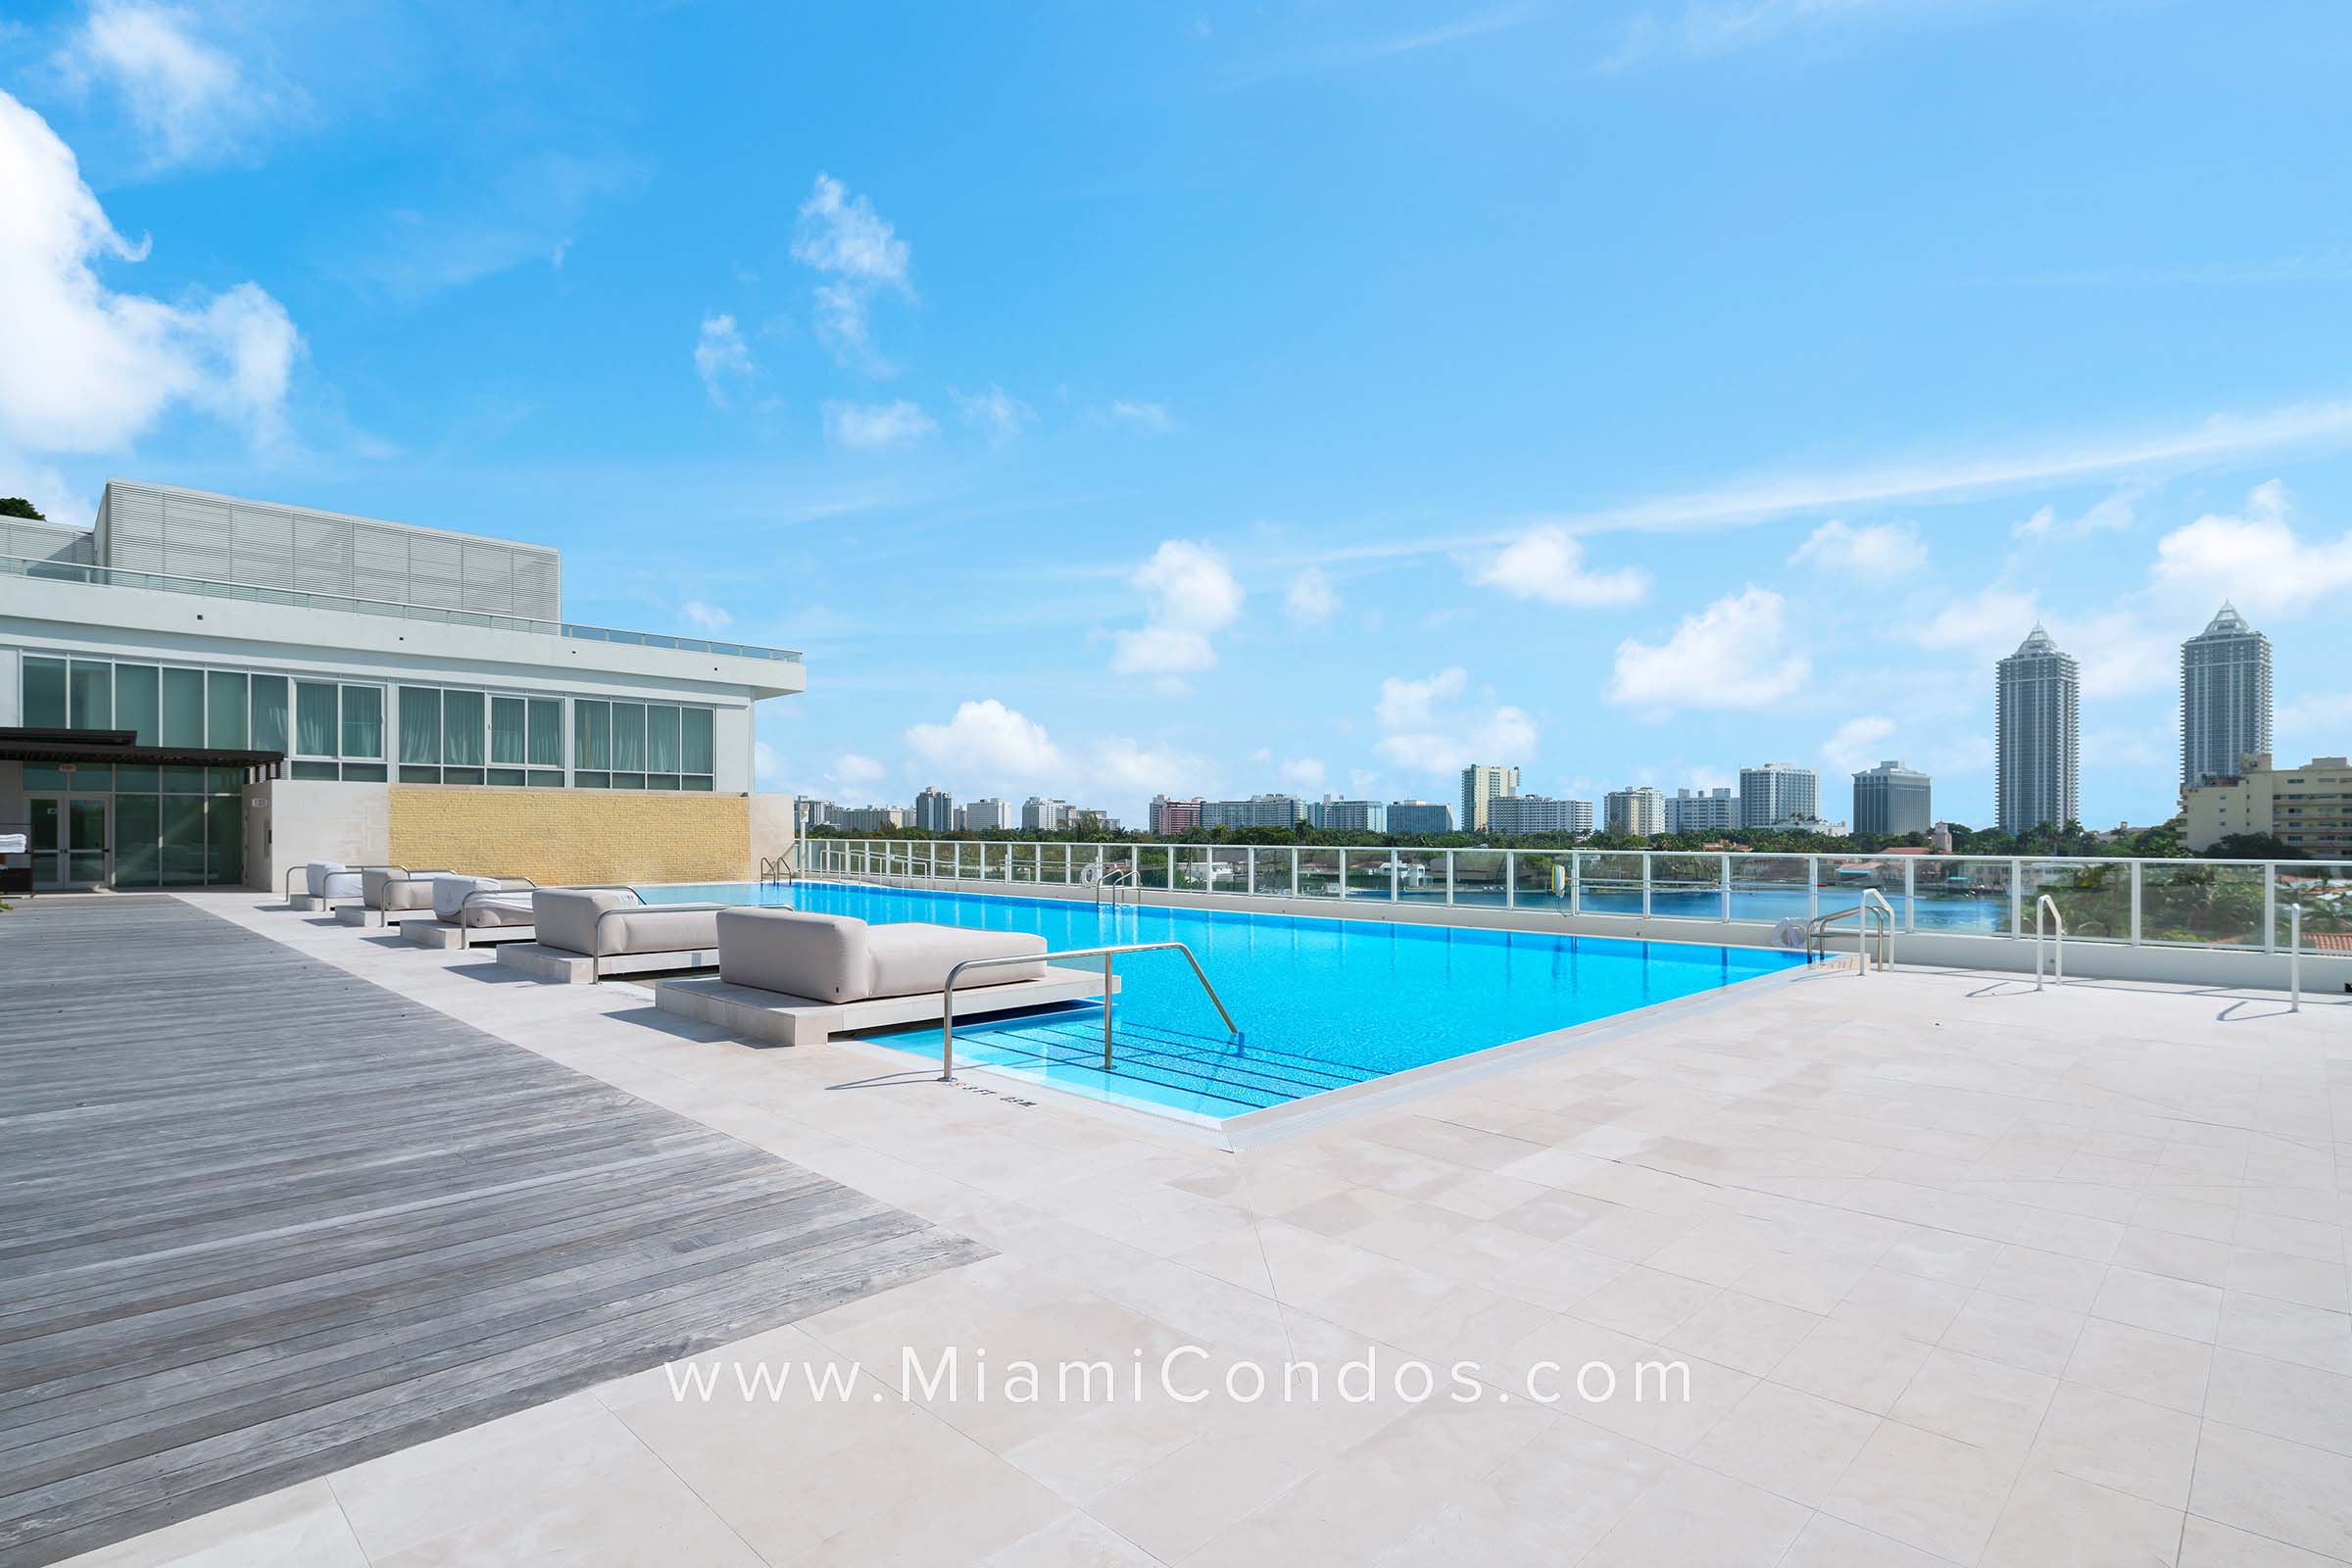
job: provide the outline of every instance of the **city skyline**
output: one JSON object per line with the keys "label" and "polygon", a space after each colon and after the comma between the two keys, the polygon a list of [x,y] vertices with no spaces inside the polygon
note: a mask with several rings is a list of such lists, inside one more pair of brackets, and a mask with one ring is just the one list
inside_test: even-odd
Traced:
{"label": "city skyline", "polygon": [[[1152,793],[1451,800],[1466,760],[1514,762],[1527,792],[1595,801],[1630,782],[1711,790],[1758,757],[1846,773],[1895,756],[1936,776],[1942,814],[1993,819],[1991,662],[2038,620],[2082,662],[2082,808],[2105,821],[2169,815],[2180,780],[2178,648],[2229,598],[2274,644],[2278,755],[2340,754],[2352,713],[2352,402],[2341,216],[2296,184],[2276,147],[2339,145],[2342,97],[2307,37],[2319,9],[1775,6],[1703,45],[1642,4],[1505,8],[1465,28],[1398,6],[943,16],[911,40],[875,13],[577,6],[526,25],[485,15],[458,76],[421,70],[432,23],[392,9],[109,5],[157,47],[127,55],[87,5],[28,0],[0,69],[0,149],[21,176],[2,326],[37,350],[0,368],[0,490],[83,523],[111,473],[561,547],[567,615],[806,650],[810,696],[759,721],[760,784],[824,797],[1059,793],[1136,820]],[[895,60],[892,118],[817,61]],[[2016,102],[2072,102],[2091,82],[2096,115],[2017,117]]]}

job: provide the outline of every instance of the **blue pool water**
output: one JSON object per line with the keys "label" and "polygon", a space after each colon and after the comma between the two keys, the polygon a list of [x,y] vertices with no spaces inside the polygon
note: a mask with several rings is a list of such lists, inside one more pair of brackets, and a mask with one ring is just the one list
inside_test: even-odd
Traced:
{"label": "blue pool water", "polygon": [[[1035,1077],[1060,1088],[1211,1117],[1229,1116],[1798,966],[1802,956],[1761,950],[1352,920],[904,890],[826,882],[647,887],[647,900],[787,906],[882,922],[915,920],[1041,935],[1054,950],[1135,942],[1181,941],[1189,945],[1244,1032],[1234,1043],[1178,953],[1133,955],[1119,958],[1114,1072],[1102,1073],[1101,1007],[1087,1003],[1007,1019],[957,1024],[956,1056]],[[874,1038],[937,1060],[941,1037],[934,1027]]]}

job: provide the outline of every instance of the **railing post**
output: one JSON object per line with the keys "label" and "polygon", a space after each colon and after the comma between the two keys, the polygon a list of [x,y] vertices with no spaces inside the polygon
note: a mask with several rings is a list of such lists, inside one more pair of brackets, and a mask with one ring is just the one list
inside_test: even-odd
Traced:
{"label": "railing post", "polygon": [[2143,884],[2143,862],[2135,858],[2130,863],[2130,943],[2135,947],[2142,945],[2143,937],[2142,904]]}
{"label": "railing post", "polygon": [[1451,906],[1455,902],[1455,852],[1448,850],[1444,852],[1446,868],[1446,903]]}
{"label": "railing post", "polygon": [[2013,937],[2023,937],[2023,859],[2018,858],[2011,858],[2010,903],[2012,919],[2011,932]]}
{"label": "railing post", "polygon": [[2288,965],[2290,1004],[2290,1012],[2300,1012],[2300,964],[2302,905],[2298,903],[2289,907],[2289,961]]}
{"label": "railing post", "polygon": [[1570,874],[1570,912],[1572,916],[1581,915],[1581,868],[1583,852],[1571,850],[1569,857]]}
{"label": "railing post", "polygon": [[1503,854],[1504,860],[1505,906],[1506,909],[1516,908],[1516,887],[1515,851],[1505,850]]}
{"label": "railing post", "polygon": [[1731,868],[1733,863],[1729,853],[1719,855],[1719,886],[1721,912],[1721,920],[1728,924],[1732,917]]}
{"label": "railing post", "polygon": [[1808,885],[1808,900],[1807,916],[1808,924],[1819,917],[1819,867],[1818,857],[1807,856],[1805,859]]}
{"label": "railing post", "polygon": [[2277,862],[2266,862],[2264,868],[2264,952],[2271,953],[2276,951],[2277,903]]}
{"label": "railing post", "polygon": [[1102,1069],[1107,1074],[1113,1068],[1113,956],[1107,953],[1102,956],[1103,983],[1103,1051]]}
{"label": "railing post", "polygon": [[1642,868],[1642,912],[1645,919],[1650,916],[1652,905],[1653,861],[1652,852],[1644,851],[1641,853]]}
{"label": "railing post", "polygon": [[1905,934],[1913,934],[1916,929],[1916,858],[1906,858],[1904,861],[1904,885],[1905,906],[1903,930]]}
{"label": "railing post", "polygon": [[1401,867],[1398,853],[1392,849],[1387,852],[1388,858],[1387,865],[1388,873],[1390,903],[1395,904],[1400,902]]}

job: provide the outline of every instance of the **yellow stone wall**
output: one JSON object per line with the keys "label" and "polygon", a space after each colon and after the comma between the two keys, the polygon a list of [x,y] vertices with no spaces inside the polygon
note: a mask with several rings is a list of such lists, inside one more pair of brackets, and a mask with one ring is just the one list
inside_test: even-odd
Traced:
{"label": "yellow stone wall", "polygon": [[751,879],[750,799],[744,795],[392,785],[389,806],[389,859],[413,869],[445,869],[480,874],[525,876],[541,884],[741,881]]}

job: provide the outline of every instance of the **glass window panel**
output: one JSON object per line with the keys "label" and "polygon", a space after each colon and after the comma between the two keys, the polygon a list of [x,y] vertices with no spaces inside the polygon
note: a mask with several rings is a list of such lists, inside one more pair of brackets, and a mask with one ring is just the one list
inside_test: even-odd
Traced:
{"label": "glass window panel", "polygon": [[1494,906],[1506,903],[1505,857],[1498,851],[1457,851],[1454,856],[1453,877],[1456,904]]}
{"label": "glass window panel", "polygon": [[105,793],[114,787],[114,769],[112,765],[83,763],[75,766],[66,775],[66,787],[76,792],[89,793]]}
{"label": "glass window panel", "polygon": [[[1335,849],[1302,847],[1298,852],[1298,894],[1303,897],[1340,897],[1340,852]],[[1164,858],[1165,851],[1142,851],[1144,872],[1148,885],[1158,885],[1151,880],[1151,860],[1154,855]]]}
{"label": "glass window panel", "polygon": [[669,706],[649,706],[646,710],[647,740],[647,766],[650,772],[674,773],[682,770],[679,759],[679,710]]}
{"label": "glass window panel", "polygon": [[494,763],[515,765],[526,761],[526,704],[522,698],[495,697],[490,701],[490,742],[489,760]]}
{"label": "glass window panel", "polygon": [[[206,879],[205,817],[207,802],[199,796],[166,796],[161,802],[161,827],[160,884],[169,887],[201,885]],[[201,773],[200,769],[184,770]]]}
{"label": "glass window panel", "polygon": [[150,746],[159,744],[159,669],[153,665],[120,664],[116,666],[116,727],[135,733],[138,744]]}
{"label": "glass window panel", "polygon": [[437,764],[442,759],[442,694],[438,689],[404,686],[399,691],[400,749],[399,760],[403,764]]}
{"label": "glass window panel", "polygon": [[154,794],[117,795],[115,802],[116,863],[114,882],[118,887],[152,887],[158,884],[160,870],[161,802]]}
{"label": "glass window panel", "polygon": [[713,781],[710,777],[687,775],[682,780],[682,789],[691,792],[711,792],[713,788]]}
{"label": "glass window panel", "polygon": [[477,767],[447,767],[442,770],[442,783],[452,785],[481,785],[484,781],[484,770]]}
{"label": "glass window panel", "polygon": [[164,794],[204,794],[207,788],[206,768],[197,766],[172,765],[160,769],[160,788]]}
{"label": "glass window panel", "polygon": [[647,779],[647,787],[652,790],[674,791],[679,789],[679,776],[674,774],[648,774]]}
{"label": "glass window panel", "polygon": [[645,776],[641,773],[615,771],[611,776],[611,787],[616,790],[643,790],[645,786]]}
{"label": "glass window panel", "polygon": [[208,746],[242,750],[247,745],[247,684],[245,675],[213,670],[207,676],[208,695],[206,732]]}
{"label": "glass window panel", "polygon": [[347,685],[341,689],[342,725],[342,755],[347,758],[380,759],[384,757],[383,710],[384,692],[381,687]]}
{"label": "glass window panel", "polygon": [[482,693],[452,690],[443,694],[444,762],[477,768],[484,761],[485,701]]}
{"label": "glass window panel", "polygon": [[679,768],[684,773],[714,773],[713,713],[707,709],[686,709],[681,710],[681,747]]}
{"label": "glass window panel", "polygon": [[[2148,943],[2187,943],[2257,947],[2261,946],[2265,891],[2265,867],[2259,864],[2191,861],[2142,866],[2142,936]],[[2068,920],[2067,937],[2075,938],[2079,923],[2076,908],[2063,898],[2059,901]],[[2278,902],[2283,906],[2295,902],[2290,892],[2282,892]],[[2291,886],[2282,874],[2281,886]],[[2044,885],[2034,892],[2051,891]]]}
{"label": "glass window panel", "polygon": [[206,813],[208,881],[217,886],[234,885],[243,881],[243,824],[244,807],[241,797],[221,796],[208,801]]}
{"label": "glass window panel", "polygon": [[205,685],[203,672],[195,669],[165,668],[161,677],[160,744],[176,747],[200,747],[204,745],[204,716]]}
{"label": "glass window panel", "polygon": [[610,704],[602,701],[574,700],[574,767],[602,771],[611,765],[610,743]]}
{"label": "glass window panel", "polygon": [[528,784],[532,787],[561,788],[564,782],[563,773],[559,770],[533,770],[528,776]]}
{"label": "glass window panel", "polygon": [[[1642,906],[1643,857],[1636,853],[1593,852],[1578,855],[1582,908],[1587,913],[1641,914]],[[1523,879],[1527,874],[1526,866],[1532,857],[1520,856]],[[1523,906],[1530,901],[1523,897],[1519,901]]]}
{"label": "glass window panel", "polygon": [[[2050,896],[2065,921],[2068,940],[2128,940],[2131,934],[2131,881],[2129,864],[2121,861],[2028,860],[2024,866],[2023,928],[2030,935],[2040,896]],[[2244,917],[2244,927],[2259,943],[2261,901],[2260,873],[2257,867],[2253,887],[2252,913]]]}
{"label": "glass window panel", "polygon": [[116,788],[121,791],[139,793],[155,793],[160,788],[157,769],[152,766],[140,766],[119,765],[116,769]]}
{"label": "glass window panel", "polygon": [[69,686],[70,727],[80,729],[113,729],[113,669],[111,663],[75,660],[71,662]]}
{"label": "glass window panel", "polygon": [[338,777],[338,769],[335,763],[327,761],[296,760],[290,764],[290,776],[295,779],[333,780]]}
{"label": "glass window panel", "polygon": [[67,664],[65,660],[27,656],[23,662],[23,713],[24,726],[30,728],[62,729],[68,727]]}
{"label": "glass window panel", "polygon": [[642,772],[645,768],[645,709],[643,704],[612,703],[612,767],[616,771]]}
{"label": "glass window panel", "polygon": [[341,769],[341,778],[346,781],[384,782],[388,777],[388,768],[384,763],[345,763]]}
{"label": "glass window panel", "polygon": [[575,771],[573,775],[573,783],[576,788],[603,789],[610,787],[610,779],[607,773],[599,771],[591,772]]}
{"label": "glass window panel", "polygon": [[[251,680],[251,720],[249,745],[258,750],[284,752],[287,747],[287,682],[284,677],[256,675]],[[122,707],[123,686],[122,671],[118,667],[118,707]]]}
{"label": "glass window panel", "polygon": [[529,702],[527,748],[526,761],[534,767],[561,767],[563,763],[562,745],[562,704],[555,700],[535,700]]}
{"label": "glass window panel", "polygon": [[522,768],[503,767],[493,767],[487,770],[487,781],[491,786],[510,787],[522,787],[526,781],[526,776]]}
{"label": "glass window panel", "polygon": [[441,780],[441,769],[436,766],[422,766],[404,764],[399,769],[399,781],[406,783],[438,784]]}
{"label": "glass window panel", "polygon": [[295,755],[331,758],[337,755],[339,719],[336,685],[323,683],[300,682],[296,687]]}
{"label": "glass window panel", "polygon": [[26,790],[48,790],[63,791],[71,788],[72,775],[60,767],[29,763],[24,763],[22,772],[22,787]]}
{"label": "glass window panel", "polygon": [[2008,934],[2011,930],[2012,862],[2004,858],[1919,858],[1914,867],[1912,924],[1916,930],[1975,934]]}

